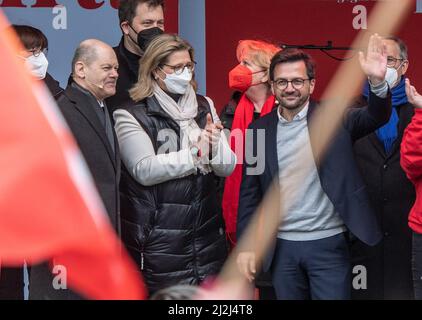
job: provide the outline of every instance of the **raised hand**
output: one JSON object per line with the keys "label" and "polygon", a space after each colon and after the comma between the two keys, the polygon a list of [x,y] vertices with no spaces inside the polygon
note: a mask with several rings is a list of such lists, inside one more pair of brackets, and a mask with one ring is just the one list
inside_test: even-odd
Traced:
{"label": "raised hand", "polygon": [[363,52],[359,52],[359,60],[362,70],[366,74],[370,81],[373,85],[377,85],[384,81],[385,76],[387,68],[387,57],[386,48],[383,43],[382,38],[377,34],[375,34],[370,37],[367,51],[365,56]]}
{"label": "raised hand", "polygon": [[408,79],[405,80],[405,85],[406,93],[408,100],[411,104],[418,108],[422,108],[422,95],[419,94],[416,90],[414,86],[411,86],[410,80]]}

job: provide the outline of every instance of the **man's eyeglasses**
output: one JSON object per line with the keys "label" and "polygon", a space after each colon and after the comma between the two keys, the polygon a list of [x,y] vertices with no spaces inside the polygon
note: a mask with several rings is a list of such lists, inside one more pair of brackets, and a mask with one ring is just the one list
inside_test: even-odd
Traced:
{"label": "man's eyeglasses", "polygon": [[178,65],[174,66],[166,64],[162,64],[172,69],[176,75],[181,75],[186,67],[190,72],[193,72],[195,68],[196,62],[194,61],[192,62],[187,63],[184,65]]}
{"label": "man's eyeglasses", "polygon": [[302,88],[304,85],[305,81],[310,80],[312,79],[307,78],[309,79],[295,78],[297,79],[289,80],[283,79],[279,79],[273,82],[277,88],[277,89],[282,90],[286,89],[287,88],[289,83],[291,83],[293,87],[293,88],[298,90]]}
{"label": "man's eyeglasses", "polygon": [[39,48],[34,48],[27,51],[30,52],[31,52],[33,56],[37,57],[42,53],[44,53],[44,55],[47,55],[48,51],[48,48],[41,49]]}
{"label": "man's eyeglasses", "polygon": [[395,67],[397,63],[397,61],[402,61],[405,59],[399,58],[395,58],[390,56],[388,57],[387,58],[387,67]]}

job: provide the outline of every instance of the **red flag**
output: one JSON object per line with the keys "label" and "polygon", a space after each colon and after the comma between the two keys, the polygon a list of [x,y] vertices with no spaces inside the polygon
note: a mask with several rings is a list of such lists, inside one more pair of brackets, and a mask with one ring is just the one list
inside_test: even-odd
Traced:
{"label": "red flag", "polygon": [[0,114],[2,121],[0,128],[0,167],[2,172],[0,176],[0,259],[4,265],[16,265],[25,260],[31,264],[49,260],[66,268],[67,282],[72,289],[91,299],[145,299],[145,291],[139,273],[118,239],[106,217],[105,210],[95,189],[87,168],[77,147],[55,103],[42,83],[31,78],[17,54],[20,49],[17,38],[10,30],[2,12],[0,12],[0,99],[1,103]]}

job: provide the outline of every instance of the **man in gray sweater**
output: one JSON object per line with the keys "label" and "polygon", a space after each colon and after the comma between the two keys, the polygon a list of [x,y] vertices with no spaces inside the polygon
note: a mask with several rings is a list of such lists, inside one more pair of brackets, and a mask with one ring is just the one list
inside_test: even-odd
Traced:
{"label": "man in gray sweater", "polygon": [[[369,204],[365,187],[354,160],[352,146],[355,140],[373,131],[387,122],[391,111],[391,99],[385,78],[387,58],[379,36],[373,35],[370,41],[366,57],[360,56],[361,67],[368,77],[371,87],[368,106],[348,111],[341,126],[333,138],[323,158],[315,161],[313,152],[315,137],[309,135],[308,122],[317,106],[310,98],[315,86],[314,65],[309,55],[297,49],[286,49],[273,56],[270,68],[270,77],[275,95],[280,104],[279,108],[254,122],[249,129],[254,130],[265,129],[265,168],[262,174],[255,175],[247,174],[250,166],[246,163],[240,193],[238,227],[238,237],[242,234],[274,178],[278,179],[281,192],[285,195],[294,195],[290,203],[282,202],[284,216],[279,228],[275,245],[264,261],[263,271],[271,270],[273,283],[278,299],[349,299],[351,294],[350,261],[346,230],[367,244],[374,245],[381,239],[381,234]],[[252,282],[256,270],[255,255],[252,251],[244,251],[238,255],[237,262],[241,272]],[[306,160],[307,176],[300,174],[303,169],[302,159]],[[255,149],[257,143],[247,144]]]}

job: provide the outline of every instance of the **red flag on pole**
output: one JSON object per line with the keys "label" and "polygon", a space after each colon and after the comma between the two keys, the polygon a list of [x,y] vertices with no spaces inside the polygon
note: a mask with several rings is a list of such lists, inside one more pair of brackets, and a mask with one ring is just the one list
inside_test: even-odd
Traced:
{"label": "red flag on pole", "polygon": [[20,48],[17,38],[11,30],[1,11],[0,13],[0,99],[1,103],[0,114],[2,121],[0,128],[0,167],[2,171],[0,178],[0,260],[3,265],[17,265],[24,260],[31,264],[52,260],[66,269],[68,286],[86,297],[92,299],[145,299],[145,290],[136,267],[126,253],[107,219],[104,209],[81,155],[55,103],[42,83],[32,79],[18,55]]}

